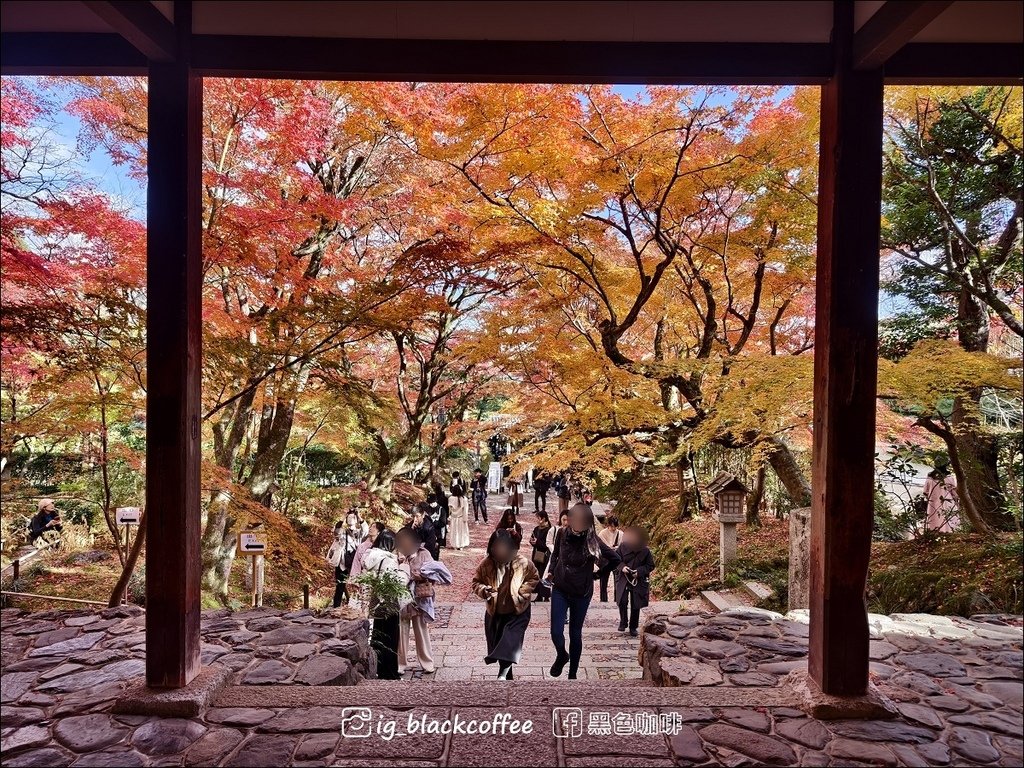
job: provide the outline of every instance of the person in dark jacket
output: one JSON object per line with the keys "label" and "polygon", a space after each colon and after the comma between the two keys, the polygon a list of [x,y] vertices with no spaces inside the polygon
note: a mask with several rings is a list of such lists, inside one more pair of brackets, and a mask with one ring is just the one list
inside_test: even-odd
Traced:
{"label": "person in dark jacket", "polygon": [[546,511],[546,495],[551,485],[550,477],[547,473],[543,473],[535,478],[534,484],[535,500],[535,511]]}
{"label": "person in dark jacket", "polygon": [[37,512],[31,519],[28,526],[29,530],[29,543],[33,543],[47,532],[54,531],[60,532],[62,528],[62,520],[53,500],[45,497],[39,501],[37,507]]}
{"label": "person in dark jacket", "polygon": [[421,541],[427,550],[435,560],[439,560],[440,545],[438,540],[437,529],[431,517],[429,507],[424,503],[419,503],[416,508],[413,519],[413,527],[419,533]]}
{"label": "person in dark jacket", "polygon": [[487,514],[487,479],[479,468],[474,471],[470,486],[474,517],[474,522],[478,522],[482,513],[484,523],[488,523]]}
{"label": "person in dark jacket", "polygon": [[[508,531],[512,537],[517,550],[520,548],[523,534],[522,527],[517,521],[515,512],[510,508],[506,508],[503,513],[495,529],[495,532],[502,530]],[[493,533],[491,538],[493,539]]]}
{"label": "person in dark jacket", "polygon": [[531,596],[541,577],[532,562],[518,552],[518,546],[508,529],[496,529],[490,539],[486,556],[478,565],[472,583],[474,593],[486,601],[486,613],[484,621],[485,636],[488,652],[484,659],[487,664],[499,662],[498,680],[513,680],[512,666],[520,660],[526,631],[530,620]]}
{"label": "person in dark jacket", "polygon": [[[550,521],[546,512],[541,510],[536,513],[537,524],[533,529],[529,541],[532,548],[530,558],[541,576],[545,573],[551,554],[551,547],[548,534],[553,530]],[[550,589],[540,586],[535,590],[538,602],[550,601]]]}
{"label": "person in dark jacket", "polygon": [[[549,565],[552,587],[550,632],[557,657],[549,670],[552,677],[559,677],[568,662],[570,679],[576,679],[582,650],[582,630],[587,611],[593,596],[594,581],[602,573],[617,567],[620,560],[618,553],[600,541],[595,530],[594,512],[586,504],[578,503],[570,508],[568,526],[557,537]],[[567,614],[569,626],[569,650],[565,646],[565,624]]]}
{"label": "person in dark jacket", "polygon": [[649,578],[656,565],[648,544],[645,530],[635,527],[630,527],[625,530],[617,552],[620,558],[620,563],[616,568],[615,591],[616,602],[619,606],[620,620],[618,630],[622,632],[626,631],[628,622],[629,634],[634,637],[638,636],[639,611],[649,603]]}
{"label": "person in dark jacket", "polygon": [[447,540],[449,511],[448,498],[443,489],[440,483],[435,481],[433,484],[433,491],[427,502],[430,506],[431,516],[434,521],[438,536],[439,545],[443,547],[447,547]]}

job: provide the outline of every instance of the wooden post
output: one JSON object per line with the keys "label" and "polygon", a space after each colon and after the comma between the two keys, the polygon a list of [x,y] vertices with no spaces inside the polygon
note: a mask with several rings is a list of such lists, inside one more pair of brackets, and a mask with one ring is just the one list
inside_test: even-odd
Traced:
{"label": "wooden post", "polygon": [[873,520],[874,460],[882,145],[883,78],[880,70],[856,71],[852,70],[853,2],[842,0],[834,4],[835,74],[822,89],[821,114],[815,348],[813,490],[811,529],[809,673],[824,693],[836,695],[861,695],[867,690],[869,638],[865,593]]}
{"label": "wooden post", "polygon": [[146,513],[149,528],[146,555],[146,678],[150,687],[183,687],[197,674],[200,664],[200,448],[201,324],[201,193],[202,81],[188,67],[188,38],[191,27],[191,2],[175,2],[178,49],[175,63],[150,64],[148,97],[147,304],[147,426]]}
{"label": "wooden post", "polygon": [[303,609],[309,609],[310,602],[309,597],[309,584],[307,583],[303,585]]}

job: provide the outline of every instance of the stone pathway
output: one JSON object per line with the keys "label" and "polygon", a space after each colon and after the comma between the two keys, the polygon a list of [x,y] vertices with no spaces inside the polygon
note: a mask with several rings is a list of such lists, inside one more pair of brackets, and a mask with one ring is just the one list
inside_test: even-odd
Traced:
{"label": "stone pathway", "polygon": [[1024,760],[1020,617],[978,616],[972,620],[918,615],[872,616],[872,680],[899,710],[895,719],[821,721],[805,715],[784,676],[806,667],[806,614],[783,615],[749,609],[676,614],[676,602],[651,606],[639,641],[617,633],[615,608],[595,604],[587,621],[585,662],[578,681],[544,679],[551,652],[544,605],[538,605],[524,660],[513,683],[493,680],[494,671],[483,664],[482,603],[468,597],[468,583],[490,529],[473,530],[473,550],[445,555],[457,582],[443,591],[434,636],[441,667],[432,678],[413,683],[370,680],[373,664],[365,658],[365,622],[305,611],[210,611],[203,616],[203,662],[234,669],[233,681],[202,716],[188,719],[111,714],[114,699],[142,672],[145,647],[141,610],[128,606],[98,611],[2,612],[0,745],[4,766],[459,766],[482,765],[586,766],[785,765],[820,766],[1021,765]]}
{"label": "stone pathway", "polygon": [[[426,676],[418,669],[414,652],[410,651],[406,679],[448,681],[494,679],[497,673],[496,665],[485,665],[486,645],[483,630],[485,604],[472,593],[470,586],[477,565],[485,555],[487,542],[504,506],[494,503],[499,497],[491,495],[487,525],[470,523],[470,546],[463,551],[442,549],[441,559],[453,573],[453,584],[437,588],[438,620],[430,627],[437,672]],[[617,631],[619,616],[614,602],[603,603],[599,601],[595,583],[595,599],[588,612],[584,630],[584,651],[579,672],[579,679],[604,680],[636,680],[642,673],[637,663],[639,639]],[[532,616],[524,647],[523,659],[513,672],[517,680],[552,680],[547,671],[555,657],[550,637],[550,603],[535,602],[531,608]],[[531,495],[529,504],[519,516],[524,532],[523,553],[529,555],[528,540],[534,525]],[[701,605],[700,601],[677,601],[654,602],[644,613],[676,612],[682,603],[692,606]],[[554,494],[549,494],[548,509],[558,509]]]}

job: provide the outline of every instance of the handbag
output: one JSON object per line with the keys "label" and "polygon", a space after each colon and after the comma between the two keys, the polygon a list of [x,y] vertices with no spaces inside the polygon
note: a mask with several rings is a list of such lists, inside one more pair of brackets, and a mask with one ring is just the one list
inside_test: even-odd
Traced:
{"label": "handbag", "polygon": [[540,568],[542,568],[547,562],[549,554],[547,550],[538,548],[534,548],[532,554],[532,562]]}
{"label": "handbag", "polygon": [[432,598],[435,596],[434,586],[429,582],[416,582],[414,586],[414,595],[417,600]]}

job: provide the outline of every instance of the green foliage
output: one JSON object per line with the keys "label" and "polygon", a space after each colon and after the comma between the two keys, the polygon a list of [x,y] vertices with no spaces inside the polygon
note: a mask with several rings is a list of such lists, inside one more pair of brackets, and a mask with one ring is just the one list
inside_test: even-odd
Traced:
{"label": "green foliage", "polygon": [[870,610],[881,613],[914,612],[967,616],[977,613],[1003,613],[1020,614],[1024,605],[1024,587],[1020,565],[1024,549],[1020,532],[989,539],[976,534],[930,534],[915,540],[874,544],[868,587]]}
{"label": "green foliage", "polygon": [[406,584],[398,575],[388,571],[377,572],[365,571],[352,580],[353,584],[366,588],[370,597],[371,614],[376,617],[383,618],[394,614],[398,612],[400,600],[410,597]]}

